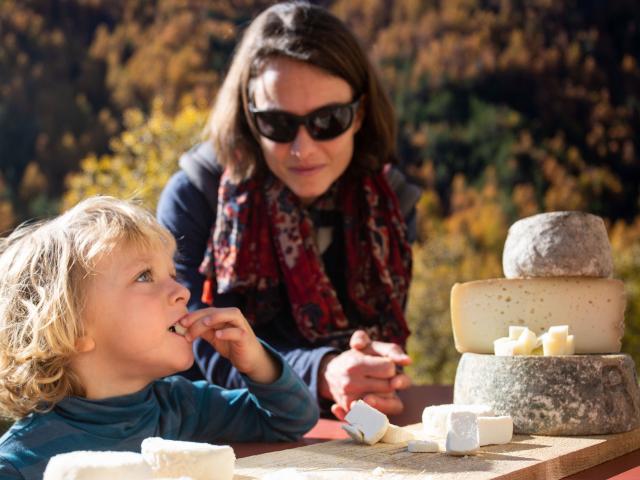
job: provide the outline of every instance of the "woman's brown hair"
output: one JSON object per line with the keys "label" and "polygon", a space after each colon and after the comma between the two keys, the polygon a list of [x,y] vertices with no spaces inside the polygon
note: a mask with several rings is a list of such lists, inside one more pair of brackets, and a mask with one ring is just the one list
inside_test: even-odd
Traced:
{"label": "woman's brown hair", "polygon": [[342,21],[323,8],[303,2],[286,2],[273,5],[257,16],[245,32],[232,60],[229,70],[219,91],[209,119],[206,131],[213,143],[220,165],[230,169],[237,178],[246,178],[263,166],[258,133],[249,113],[252,80],[259,76],[271,58],[283,57],[315,66],[343,79],[351,86],[355,97],[362,96],[364,111],[363,124],[355,136],[354,155],[350,168],[366,172],[377,171],[385,164],[396,161],[395,150],[395,115],[388,96],[382,87],[379,77],[359,42]]}

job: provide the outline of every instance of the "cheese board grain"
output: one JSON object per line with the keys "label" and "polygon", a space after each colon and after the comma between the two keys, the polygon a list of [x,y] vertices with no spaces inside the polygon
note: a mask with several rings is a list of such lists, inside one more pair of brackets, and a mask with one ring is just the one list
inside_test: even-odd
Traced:
{"label": "cheese board grain", "polygon": [[[380,443],[372,446],[359,445],[349,440],[337,440],[319,444],[247,457],[237,460],[234,480],[250,480],[263,478],[286,470],[287,478],[347,480],[373,479],[416,480],[473,480],[496,479],[506,480],[559,479],[640,448],[640,428],[628,432],[610,435],[575,437],[560,437],[525,435],[514,436],[510,444],[482,447],[477,455],[454,457],[439,453],[408,453],[405,443],[392,445]],[[416,430],[421,426],[417,424],[407,428]]]}

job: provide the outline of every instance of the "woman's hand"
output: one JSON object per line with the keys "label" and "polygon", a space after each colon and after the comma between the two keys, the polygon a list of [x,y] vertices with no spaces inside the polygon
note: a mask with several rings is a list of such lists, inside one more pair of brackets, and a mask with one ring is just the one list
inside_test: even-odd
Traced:
{"label": "woman's hand", "polygon": [[212,345],[220,355],[228,359],[236,368],[240,372],[245,374],[252,380],[259,383],[272,383],[281,375],[280,369],[276,361],[264,348],[255,335],[251,327],[238,308],[206,308],[198,311],[191,312],[180,321],[183,327],[188,328],[184,338],[192,342],[196,337],[201,337]]}
{"label": "woman's hand", "polygon": [[326,356],[321,365],[319,375],[319,392],[321,396],[335,400],[331,412],[338,418],[342,420],[350,408],[352,402],[358,399],[362,399],[375,408],[387,414],[399,414],[404,407],[396,392],[398,390],[407,388],[412,384],[407,374],[397,373],[397,367],[410,364],[411,360],[398,345],[392,343],[371,341],[365,331],[359,330],[352,335],[350,342],[350,349],[338,355]]}

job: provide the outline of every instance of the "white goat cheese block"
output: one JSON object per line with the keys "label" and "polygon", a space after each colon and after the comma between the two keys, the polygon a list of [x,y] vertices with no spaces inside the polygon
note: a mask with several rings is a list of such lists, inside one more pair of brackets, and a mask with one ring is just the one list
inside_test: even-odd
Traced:
{"label": "white goat cheese block", "polygon": [[575,337],[575,352],[579,354],[590,353],[616,353],[620,351],[622,336],[624,332],[624,312],[626,304],[624,285],[619,279],[575,278],[562,278],[493,279],[475,281],[454,285],[451,292],[451,313],[455,347],[459,352],[494,353],[494,340],[503,337],[511,325],[525,325],[538,336],[554,325],[567,325]]}
{"label": "white goat cheese block", "polygon": [[454,402],[461,404],[477,403],[490,404],[497,416],[510,415],[513,420],[515,434],[559,435],[595,435],[625,432],[640,426],[640,393],[634,363],[629,355],[515,356],[501,356],[466,353],[460,359],[455,377]]}
{"label": "white goat cheese block", "polygon": [[439,451],[439,447],[438,442],[431,440],[409,440],[407,447],[408,451],[412,453],[434,453]]}
{"label": "white goat cheese block", "polygon": [[447,418],[446,453],[453,455],[463,455],[471,453],[478,449],[480,445],[479,440],[478,422],[477,421],[478,416],[475,413],[467,411],[450,412]]}
{"label": "white goat cheese block", "polygon": [[399,443],[407,442],[414,439],[415,435],[410,431],[398,426],[389,423],[387,430],[383,436],[380,441],[384,443],[394,444]]}
{"label": "white goat cheese block", "polygon": [[613,264],[610,244],[603,220],[597,216],[582,212],[549,212],[528,217],[515,222],[509,229],[503,252],[503,270],[506,278],[550,277],[566,276],[611,277],[613,270]]}
{"label": "white goat cheese block", "polygon": [[371,445],[375,444],[383,437],[387,430],[389,423],[387,416],[361,400],[357,400],[352,406],[350,410],[345,417],[345,420],[353,427],[362,433],[364,443]]}
{"label": "white goat cheese block", "polygon": [[505,444],[511,441],[513,434],[513,419],[509,416],[489,416],[478,416],[477,420],[478,424],[479,442],[481,446],[496,444]]}
{"label": "white goat cheese block", "polygon": [[75,451],[53,456],[49,461],[44,471],[43,480],[110,480],[124,478],[131,480],[147,480],[152,477],[152,471],[141,454],[130,452],[98,451]]}
{"label": "white goat cheese block", "polygon": [[155,476],[174,477],[187,476],[197,480],[232,480],[235,463],[235,455],[233,449],[227,445],[214,445],[206,443],[166,440],[159,437],[151,437],[143,440],[141,447],[142,455],[150,466]]}
{"label": "white goat cheese block", "polygon": [[449,414],[453,412],[468,412],[483,416],[493,416],[494,414],[492,407],[485,404],[443,404],[441,405],[429,406],[424,409],[422,414],[423,432],[427,437],[445,438],[447,434],[447,419]]}
{"label": "white goat cheese block", "polygon": [[515,355],[516,348],[517,344],[517,340],[513,340],[508,337],[502,337],[494,340],[494,355],[509,356]]}

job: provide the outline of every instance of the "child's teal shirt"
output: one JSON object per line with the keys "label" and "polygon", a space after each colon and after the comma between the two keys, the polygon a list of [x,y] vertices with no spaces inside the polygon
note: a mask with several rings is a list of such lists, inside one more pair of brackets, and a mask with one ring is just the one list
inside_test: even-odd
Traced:
{"label": "child's teal shirt", "polygon": [[318,409],[315,399],[306,386],[278,355],[282,368],[281,377],[272,384],[257,384],[244,377],[247,389],[227,390],[203,381],[193,382],[177,376],[156,381],[137,393],[100,400],[89,400],[78,397],[65,398],[48,413],[30,415],[15,423],[0,440],[0,479],[41,479],[49,458],[56,454],[78,450],[102,450],[139,452],[143,438],[158,436],[167,439],[221,443],[249,441],[292,441],[305,434],[318,420]]}

